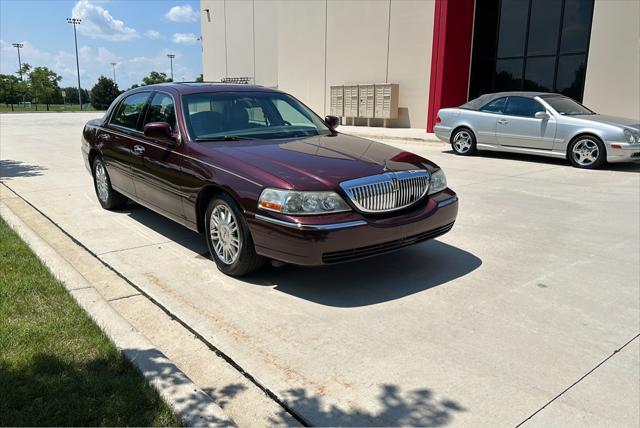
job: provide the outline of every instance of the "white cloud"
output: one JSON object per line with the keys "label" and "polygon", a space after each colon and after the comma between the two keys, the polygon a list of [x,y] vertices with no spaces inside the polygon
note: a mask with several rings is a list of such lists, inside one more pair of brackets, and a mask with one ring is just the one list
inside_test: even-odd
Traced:
{"label": "white cloud", "polygon": [[113,17],[108,10],[87,0],[79,0],[72,9],[72,17],[82,19],[81,24],[77,27],[79,32],[92,38],[100,38],[112,41],[125,41],[137,38],[139,35],[135,29],[126,26],[124,22]]}
{"label": "white cloud", "polygon": [[165,18],[171,21],[176,22],[195,22],[197,19],[197,14],[193,9],[191,5],[183,5],[181,6],[174,6],[165,14]]}
{"label": "white cloud", "polygon": [[160,32],[153,30],[149,30],[144,33],[144,35],[148,38],[154,40],[156,40],[162,38],[162,36]]}
{"label": "white cloud", "polygon": [[197,43],[197,37],[195,34],[191,33],[175,33],[172,37],[172,42],[178,44],[187,44],[192,45],[196,43]]}

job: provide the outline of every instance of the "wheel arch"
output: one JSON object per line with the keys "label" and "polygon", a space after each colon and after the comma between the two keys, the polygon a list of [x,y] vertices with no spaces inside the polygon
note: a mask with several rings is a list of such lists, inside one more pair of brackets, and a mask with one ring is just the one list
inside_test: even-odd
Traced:
{"label": "wheel arch", "polygon": [[203,233],[205,228],[204,221],[204,217],[209,201],[215,196],[221,194],[227,194],[234,200],[243,213],[244,209],[241,204],[237,195],[229,189],[219,184],[213,183],[207,183],[198,193],[195,205],[197,228],[198,232]]}
{"label": "wheel arch", "polygon": [[452,130],[450,136],[449,141],[451,144],[454,134],[458,131],[462,129],[466,129],[470,131],[473,135],[474,138],[477,142],[477,137],[476,133],[472,127],[469,124],[465,123],[460,123],[462,124],[457,124]]}
{"label": "wheel arch", "polygon": [[605,159],[607,155],[607,149],[606,145],[601,137],[594,133],[589,131],[583,131],[579,132],[571,138],[569,140],[566,147],[565,154],[567,160],[569,160],[571,147],[572,149],[573,142],[583,137],[590,137],[595,139],[601,143],[604,149]]}

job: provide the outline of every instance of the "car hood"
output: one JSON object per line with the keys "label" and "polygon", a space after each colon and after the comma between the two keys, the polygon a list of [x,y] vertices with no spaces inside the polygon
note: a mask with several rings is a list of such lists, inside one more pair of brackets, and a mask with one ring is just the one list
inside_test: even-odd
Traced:
{"label": "car hood", "polygon": [[620,117],[611,116],[596,114],[591,115],[576,115],[571,117],[573,117],[585,120],[616,126],[625,127],[631,127],[640,130],[640,121],[637,119],[632,119]]}
{"label": "car hood", "polygon": [[344,180],[379,174],[384,172],[417,169],[425,169],[432,171],[438,166],[419,156],[388,145],[352,136],[338,134],[334,136],[317,136],[298,138],[204,143],[211,150],[219,154],[236,159],[253,170],[257,169],[289,184],[292,188],[313,190],[335,188]]}

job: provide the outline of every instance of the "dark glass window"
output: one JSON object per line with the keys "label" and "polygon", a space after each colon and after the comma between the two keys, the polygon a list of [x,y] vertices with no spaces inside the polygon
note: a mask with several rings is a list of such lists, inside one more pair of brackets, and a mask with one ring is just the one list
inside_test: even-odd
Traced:
{"label": "dark glass window", "polygon": [[503,113],[504,111],[507,98],[506,97],[502,97],[492,101],[480,109],[480,111],[484,112],[499,113]]}
{"label": "dark glass window", "polygon": [[175,113],[175,109],[173,99],[170,95],[162,93],[156,93],[153,98],[149,106],[145,123],[158,122],[167,122],[173,130],[176,122]]}
{"label": "dark glass window", "polygon": [[111,124],[113,124],[134,130],[137,130],[139,122],[140,116],[149,97],[150,93],[148,92],[141,92],[129,96],[122,101],[118,107],[118,108],[111,120]]}
{"label": "dark glass window", "polygon": [[523,58],[517,59],[505,59],[496,61],[495,92],[505,91],[520,90],[522,87],[522,74]]}
{"label": "dark glass window", "polygon": [[559,92],[580,101],[583,97],[587,57],[592,20],[594,0],[485,0],[476,2],[472,63],[470,81],[469,98],[473,99],[485,93],[504,91],[522,90]]}
{"label": "dark glass window", "polygon": [[528,91],[535,91],[552,92],[554,87],[554,80],[556,56],[549,57],[543,57],[527,58],[527,61],[525,74],[524,89]]}
{"label": "dark glass window", "polygon": [[534,100],[529,98],[519,97],[508,97],[506,105],[505,114],[510,115],[518,116],[533,117],[537,111],[547,111],[541,104]]}
{"label": "dark glass window", "polygon": [[562,8],[562,0],[532,0],[527,49],[527,56],[540,55],[556,55],[560,27],[560,23]]}
{"label": "dark glass window", "polygon": [[502,0],[500,10],[499,36],[498,43],[498,57],[505,57],[522,56],[524,52],[526,35],[529,0]]}

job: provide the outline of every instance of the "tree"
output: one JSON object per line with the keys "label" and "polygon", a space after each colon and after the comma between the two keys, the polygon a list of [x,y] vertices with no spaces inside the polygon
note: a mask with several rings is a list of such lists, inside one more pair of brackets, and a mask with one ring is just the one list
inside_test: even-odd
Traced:
{"label": "tree", "polygon": [[150,85],[154,84],[172,82],[172,79],[167,77],[166,73],[163,72],[151,71],[149,75],[149,76],[143,78],[142,81],[143,86],[146,85]]}
{"label": "tree", "polygon": [[20,80],[16,76],[10,75],[0,74],[0,102],[4,102],[7,106],[10,105],[13,112],[13,104],[19,102],[20,98]]}
{"label": "tree", "polygon": [[58,84],[62,79],[62,77],[46,67],[36,67],[29,74],[28,82],[32,93],[32,100],[38,103],[45,103],[49,111],[49,104],[54,102],[55,97],[61,92]]}
{"label": "tree", "polygon": [[106,110],[111,104],[120,94],[121,92],[118,88],[117,84],[111,79],[101,75],[97,83],[92,87],[90,97],[91,105],[97,110]]}
{"label": "tree", "polygon": [[[77,87],[72,86],[70,87],[65,87],[60,90],[65,92],[64,100],[66,103],[75,104],[78,100],[78,91]],[[90,92],[86,89],[82,89],[82,94],[81,92],[83,103],[90,99]]]}
{"label": "tree", "polygon": [[203,79],[203,74],[200,74],[196,79],[195,81],[197,82],[201,82],[205,81]]}

